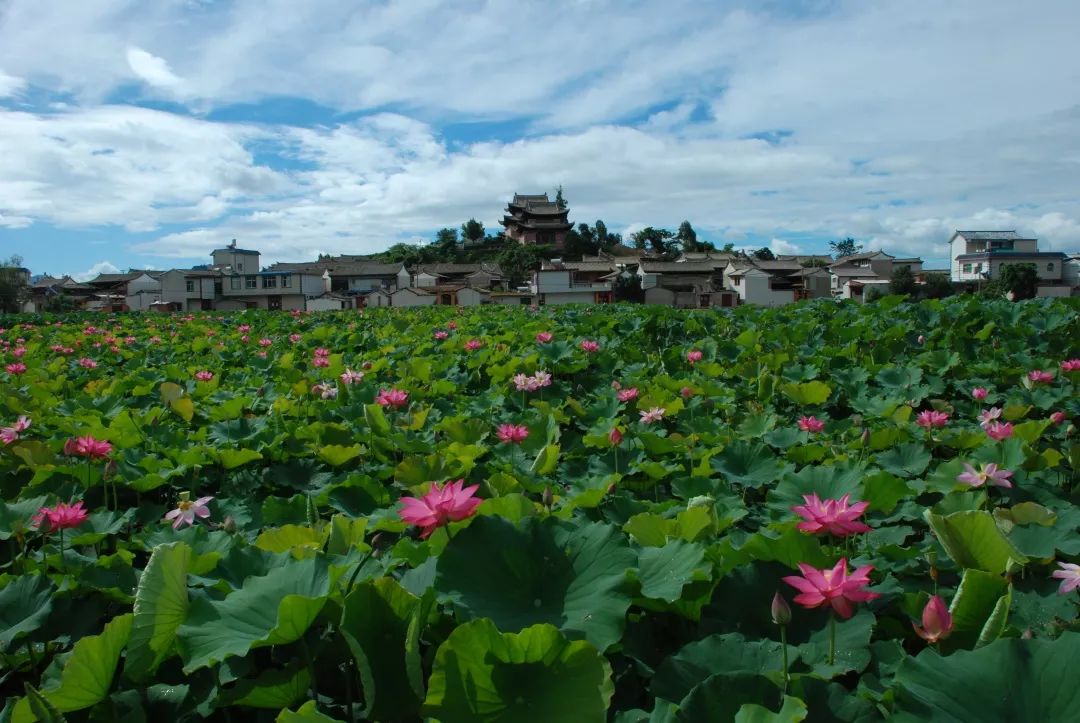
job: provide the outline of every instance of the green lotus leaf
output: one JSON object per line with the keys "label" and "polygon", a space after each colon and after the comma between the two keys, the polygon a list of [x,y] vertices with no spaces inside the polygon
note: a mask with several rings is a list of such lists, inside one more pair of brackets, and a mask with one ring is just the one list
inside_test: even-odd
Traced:
{"label": "green lotus leaf", "polygon": [[[652,678],[651,692],[658,698],[674,702],[682,701],[695,687],[714,675],[729,676],[763,675],[776,682],[782,682],[782,643],[770,640],[747,640],[739,633],[713,634],[684,646],[676,653],[663,661]],[[788,645],[789,665],[795,664],[799,656],[798,648]]]}
{"label": "green lotus leaf", "polygon": [[1027,557],[1015,547],[1001,530],[990,513],[982,510],[969,510],[940,516],[927,509],[924,517],[948,554],[960,567],[977,569],[1000,574],[1007,571],[1011,563],[1027,563]]}
{"label": "green lotus leaf", "polygon": [[[77,642],[62,668],[58,685],[39,691],[49,704],[62,713],[76,711],[91,707],[105,699],[109,694],[121,653],[128,641],[132,625],[132,614],[126,614],[115,618],[107,624],[101,634],[84,637]],[[27,697],[17,702],[12,712],[12,723],[31,723],[39,717],[32,711],[31,702]]]}
{"label": "green lotus leaf", "polygon": [[680,598],[684,587],[691,582],[710,579],[711,565],[705,562],[705,548],[701,545],[676,539],[668,542],[663,547],[646,547],[639,553],[638,574],[641,584],[641,592],[643,596],[673,602]]}
{"label": "green lotus leaf", "polygon": [[832,392],[832,388],[826,383],[819,381],[810,381],[798,384],[788,383],[782,384],[780,388],[782,392],[797,404],[801,406],[822,405],[827,401]]}
{"label": "green lotus leaf", "polygon": [[587,641],[570,641],[553,626],[545,624],[531,626],[516,633],[500,633],[492,621],[480,619],[458,626],[438,649],[423,710],[424,714],[445,723],[477,723],[500,721],[520,723],[600,723],[606,720],[606,711],[614,690],[608,662]]}
{"label": "green lotus leaf", "polygon": [[0,591],[0,652],[7,652],[19,638],[40,628],[47,618],[52,609],[52,596],[56,588],[45,575],[23,575],[10,580]]}
{"label": "green lotus leaf", "polygon": [[315,701],[309,701],[304,704],[296,711],[287,710],[282,710],[276,718],[276,723],[343,723],[338,719],[332,718],[319,712],[317,709]]}
{"label": "green lotus leaf", "polygon": [[225,702],[234,705],[267,709],[280,710],[296,703],[307,695],[311,684],[311,677],[307,667],[302,664],[295,664],[284,670],[271,670],[260,672],[256,678],[243,680],[225,696]]}
{"label": "green lotus leaf", "polygon": [[950,611],[953,621],[953,631],[950,636],[942,642],[943,649],[968,648],[974,647],[986,628],[988,636],[995,629],[992,619],[996,607],[1001,599],[1009,597],[1009,585],[1002,575],[974,569],[966,569],[950,605]]}
{"label": "green lotus leaf", "polygon": [[746,486],[756,488],[783,476],[790,468],[777,457],[768,446],[760,443],[738,440],[727,446],[719,455],[712,457],[711,462],[713,468],[737,482]]}
{"label": "green lotus leaf", "polygon": [[741,706],[734,719],[734,723],[797,723],[804,720],[808,713],[807,705],[801,699],[785,695],[780,710],[775,713],[764,706],[748,703]]}
{"label": "green lotus leaf", "polygon": [[897,445],[877,455],[876,460],[886,471],[903,478],[918,477],[926,470],[931,460],[931,453],[922,443],[910,443]]}
{"label": "green lotus leaf", "polygon": [[894,686],[896,697],[891,720],[901,723],[912,723],[930,720],[946,723],[966,723],[970,721],[1073,721],[1080,706],[1080,687],[1075,684],[1075,673],[1080,667],[1080,633],[1065,632],[1056,640],[1024,640],[1013,638],[1002,639],[973,651],[958,651],[944,658],[932,649],[926,649],[917,656],[905,658],[897,669]]}
{"label": "green lotus leaf", "polygon": [[137,681],[145,681],[173,651],[178,629],[185,619],[190,608],[187,587],[187,579],[191,558],[191,549],[183,542],[159,545],[153,551],[136,589],[132,629],[125,666],[125,674]]}
{"label": "green lotus leaf", "polygon": [[457,533],[439,557],[435,587],[450,598],[456,609],[470,618],[490,617],[500,629],[513,632],[537,623],[550,623],[572,638],[585,637],[601,651],[619,641],[630,602],[626,573],[636,564],[636,557],[627,545],[626,538],[609,525],[594,523],[577,526],[550,519],[542,521],[527,517],[519,528],[504,520],[479,516],[465,529]]}
{"label": "green lotus leaf", "polygon": [[221,600],[212,602],[201,596],[193,600],[188,618],[178,631],[178,640],[185,673],[215,664],[230,656],[245,656],[252,648],[289,643],[298,639],[308,628],[322,609],[329,593],[330,580],[326,560],[321,557],[314,557],[283,565],[267,576],[247,578],[242,587]]}
{"label": "green lotus leaf", "polygon": [[335,445],[328,445],[319,448],[318,453],[319,458],[331,465],[335,467],[341,466],[361,455],[363,447],[359,444],[349,446]]}
{"label": "green lotus leaf", "polygon": [[416,693],[410,681],[406,663],[407,637],[412,616],[420,604],[420,599],[408,592],[393,578],[384,578],[358,584],[345,599],[340,629],[357,663],[363,688],[365,704],[363,716],[377,720],[397,720],[415,716],[422,700]]}
{"label": "green lotus leaf", "polygon": [[215,453],[223,467],[227,470],[235,469],[255,460],[262,459],[262,454],[257,451],[249,449],[217,449]]}

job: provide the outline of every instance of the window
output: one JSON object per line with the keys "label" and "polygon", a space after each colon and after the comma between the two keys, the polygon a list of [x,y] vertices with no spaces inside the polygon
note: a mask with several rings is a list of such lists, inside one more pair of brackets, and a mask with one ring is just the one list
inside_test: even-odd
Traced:
{"label": "window", "polygon": [[1047,271],[1049,272],[1053,272],[1054,270],[1054,265],[1052,262],[1047,264]]}
{"label": "window", "polygon": [[531,303],[531,298],[527,297],[521,297],[519,301],[520,305],[530,305]]}
{"label": "window", "polygon": [[195,284],[194,280],[186,280],[186,291],[189,293],[193,293],[195,290]]}
{"label": "window", "polygon": [[241,280],[239,276],[233,276],[230,280],[230,288],[233,290],[239,290],[241,287]]}
{"label": "window", "polygon": [[256,276],[250,275],[245,277],[245,289],[257,289],[257,280]]}
{"label": "window", "polygon": [[286,288],[291,288],[291,275],[282,275],[281,280],[281,287]]}
{"label": "window", "polygon": [[237,262],[236,265],[237,271],[243,271],[243,263],[241,262]]}
{"label": "window", "polygon": [[277,288],[277,276],[264,276],[263,279],[263,288],[266,289]]}
{"label": "window", "polygon": [[972,271],[972,264],[968,263],[964,264],[963,265],[963,273],[971,273]]}

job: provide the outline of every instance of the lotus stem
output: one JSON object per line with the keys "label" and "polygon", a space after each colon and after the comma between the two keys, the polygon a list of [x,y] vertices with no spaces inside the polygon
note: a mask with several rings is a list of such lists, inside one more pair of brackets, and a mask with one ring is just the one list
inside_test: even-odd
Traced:
{"label": "lotus stem", "polygon": [[836,618],[835,614],[830,614],[830,641],[828,663],[831,667],[835,662],[836,640]]}
{"label": "lotus stem", "polygon": [[59,530],[59,538],[60,560],[60,570],[62,574],[65,573],[64,548],[64,531],[62,527]]}
{"label": "lotus stem", "polygon": [[309,673],[311,693],[317,710],[319,705],[319,697],[316,673],[314,667],[314,661],[305,636],[301,635],[300,640],[302,649]]}
{"label": "lotus stem", "polygon": [[782,648],[782,664],[783,682],[782,695],[786,695],[786,693],[789,681],[788,668],[789,668],[786,635],[786,625],[780,625],[780,632]]}

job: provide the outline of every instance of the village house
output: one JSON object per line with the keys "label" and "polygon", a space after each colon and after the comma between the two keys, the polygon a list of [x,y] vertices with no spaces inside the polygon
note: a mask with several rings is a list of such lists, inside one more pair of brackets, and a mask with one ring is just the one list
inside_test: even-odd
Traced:
{"label": "village house", "polygon": [[430,287],[450,285],[466,286],[481,289],[503,288],[505,284],[505,276],[497,264],[479,263],[472,264],[462,263],[441,263],[416,266],[412,274],[412,284],[417,287]]}
{"label": "village house", "polygon": [[590,271],[580,272],[560,264],[551,265],[533,272],[529,292],[535,297],[539,305],[558,305],[578,303],[587,304],[604,304],[613,302],[613,282],[609,279],[597,278],[595,272]]}
{"label": "village house", "polygon": [[1062,252],[1039,252],[1037,239],[1023,237],[1014,230],[995,230],[967,231],[957,230],[949,240],[952,261],[951,280],[976,288],[983,282],[997,278],[1004,266],[1016,264],[1030,264],[1034,266],[1039,280],[1038,296],[1071,296],[1075,287],[1065,279],[1070,258]]}
{"label": "village house", "polygon": [[828,265],[831,292],[838,298],[863,300],[867,289],[875,286],[885,291],[890,283],[892,275],[898,268],[907,267],[917,281],[922,275],[922,259],[914,257],[908,258],[898,258],[879,250],[842,257]]}
{"label": "village house", "polygon": [[660,261],[642,258],[638,266],[637,273],[643,293],[645,303],[687,308],[731,307],[738,304],[737,295],[723,287],[723,272],[729,262],[725,260],[679,261]]}
{"label": "village house", "polygon": [[568,220],[568,210],[548,198],[547,193],[530,195],[516,193],[508,204],[500,223],[505,229],[504,233],[507,238],[515,240],[524,245],[537,244],[550,245],[557,249],[563,248],[567,234],[573,226]]}

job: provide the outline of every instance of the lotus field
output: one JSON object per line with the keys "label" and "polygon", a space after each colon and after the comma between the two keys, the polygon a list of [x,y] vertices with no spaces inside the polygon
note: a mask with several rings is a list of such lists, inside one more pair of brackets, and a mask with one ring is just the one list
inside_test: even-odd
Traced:
{"label": "lotus field", "polygon": [[7,318],[0,338],[0,721],[421,721],[463,722],[1070,721],[1080,720],[1080,449],[1074,425],[1080,414],[1080,306],[1068,299],[1010,303],[964,297],[911,304],[889,297],[867,306],[818,302],[781,308],[688,312],[656,307],[404,309],[328,314],[265,313]]}

